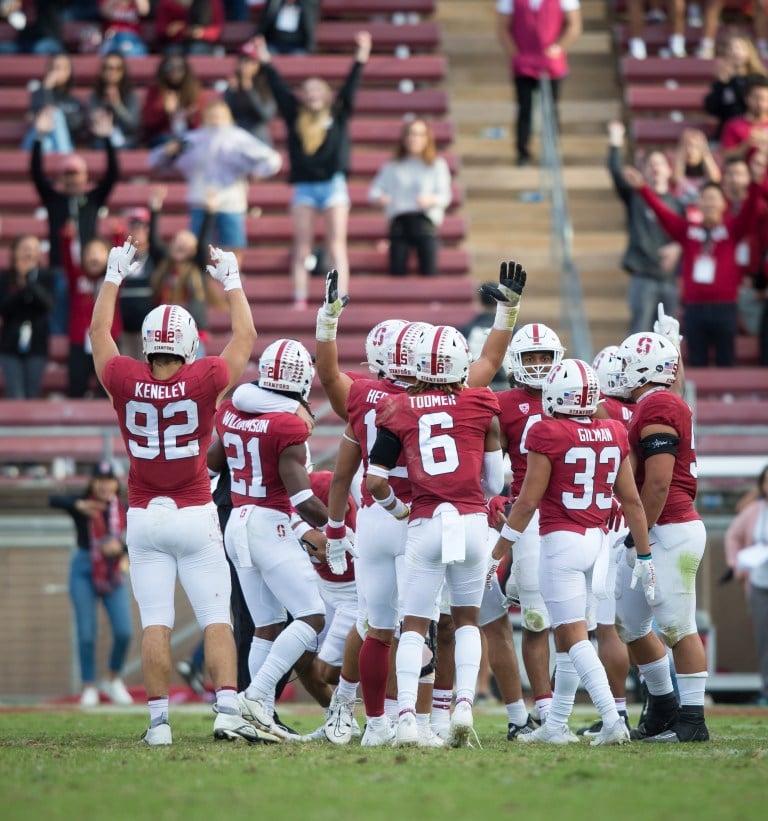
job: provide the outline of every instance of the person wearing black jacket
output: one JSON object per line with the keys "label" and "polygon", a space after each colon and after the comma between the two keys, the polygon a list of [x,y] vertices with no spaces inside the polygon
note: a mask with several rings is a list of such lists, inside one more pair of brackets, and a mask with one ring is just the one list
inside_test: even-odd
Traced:
{"label": "person wearing black jacket", "polygon": [[0,360],[5,382],[5,399],[31,399],[40,397],[42,378],[48,356],[49,329],[49,316],[54,304],[54,280],[52,274],[40,267],[40,242],[33,234],[23,234],[14,240],[11,250],[12,257],[10,269],[0,275],[0,316],[2,323],[0,334]]}
{"label": "person wearing black jacket", "polygon": [[316,31],[319,14],[319,0],[266,0],[258,21],[256,34],[264,37],[272,54],[285,54],[300,55],[314,52],[316,43]]}
{"label": "person wearing black jacket", "polygon": [[348,294],[349,270],[346,239],[349,208],[349,198],[346,181],[350,150],[348,126],[362,70],[370,55],[372,38],[368,32],[360,31],[355,36],[356,47],[355,60],[343,85],[334,97],[326,81],[316,77],[306,79],[295,95],[273,65],[264,37],[255,37],[254,44],[280,114],[286,123],[290,171],[289,180],[294,186],[291,209],[293,220],[292,268],[294,292],[294,307],[302,310],[307,308],[308,278],[308,261],[312,249],[315,212],[323,212],[326,243],[331,266],[339,272],[339,294]]}
{"label": "person wearing black jacket", "polygon": [[[625,129],[621,122],[612,122],[608,125],[610,142],[608,164],[616,192],[624,203],[627,215],[628,243],[622,261],[622,267],[630,276],[628,302],[631,316],[628,334],[652,330],[659,302],[663,302],[665,314],[675,316],[678,303],[676,273],[680,250],[679,246],[672,242],[642,198],[623,178],[623,150]],[[648,184],[663,201],[678,214],[684,213],[684,207],[670,191],[671,167],[663,153],[656,151],[645,157],[643,171]]]}

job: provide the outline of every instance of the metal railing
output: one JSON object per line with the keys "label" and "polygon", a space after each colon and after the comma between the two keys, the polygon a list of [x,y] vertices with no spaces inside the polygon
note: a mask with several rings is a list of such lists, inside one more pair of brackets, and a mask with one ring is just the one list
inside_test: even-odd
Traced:
{"label": "metal railing", "polygon": [[543,74],[540,79],[541,138],[542,146],[542,192],[549,197],[551,205],[550,223],[552,264],[560,269],[561,327],[569,333],[571,341],[569,355],[591,362],[593,353],[585,311],[579,273],[572,254],[573,230],[568,207],[567,193],[565,188],[559,142],[559,129],[550,78]]}

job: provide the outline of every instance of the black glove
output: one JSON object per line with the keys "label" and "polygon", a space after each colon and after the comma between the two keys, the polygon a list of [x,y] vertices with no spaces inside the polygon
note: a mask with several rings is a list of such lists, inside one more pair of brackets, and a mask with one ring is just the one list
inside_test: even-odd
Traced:
{"label": "black glove", "polygon": [[485,284],[479,289],[483,294],[491,297],[499,302],[516,305],[526,283],[527,273],[520,262],[511,261],[501,263],[499,275],[499,286]]}

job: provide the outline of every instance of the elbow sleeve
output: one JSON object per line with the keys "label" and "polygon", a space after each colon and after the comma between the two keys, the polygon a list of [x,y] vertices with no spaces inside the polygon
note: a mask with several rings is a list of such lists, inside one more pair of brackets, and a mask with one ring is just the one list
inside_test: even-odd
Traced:
{"label": "elbow sleeve", "polygon": [[485,452],[483,458],[483,465],[481,477],[481,486],[484,492],[488,496],[494,496],[500,494],[503,488],[504,482],[504,470],[503,453],[501,449],[498,450]]}

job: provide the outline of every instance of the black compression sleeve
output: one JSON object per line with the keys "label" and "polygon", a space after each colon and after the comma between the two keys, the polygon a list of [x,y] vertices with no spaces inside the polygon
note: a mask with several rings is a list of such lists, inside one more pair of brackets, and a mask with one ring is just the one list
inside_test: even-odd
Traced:
{"label": "black compression sleeve", "polygon": [[399,457],[402,450],[402,443],[396,435],[386,428],[379,428],[377,438],[371,450],[369,457],[369,464],[373,464],[380,465],[390,470],[396,466]]}
{"label": "black compression sleeve", "polygon": [[654,455],[665,453],[675,455],[677,454],[680,441],[680,436],[666,432],[662,432],[649,435],[640,440],[639,444],[642,450],[644,459]]}

